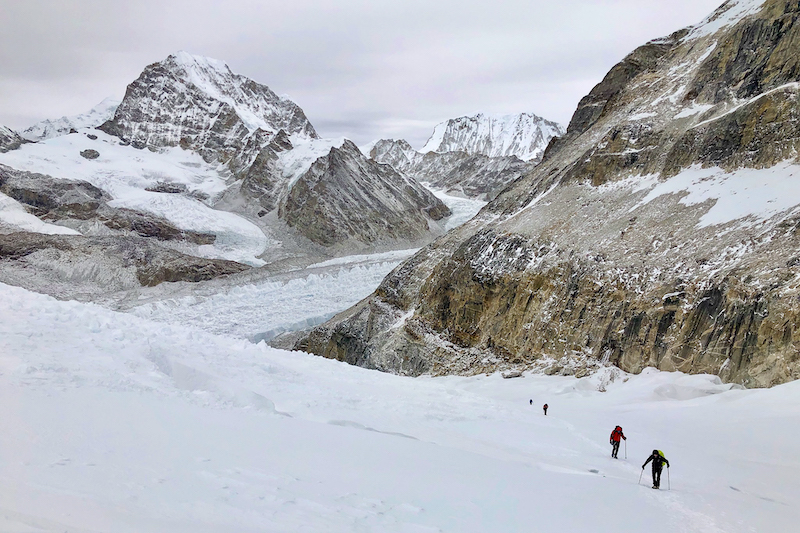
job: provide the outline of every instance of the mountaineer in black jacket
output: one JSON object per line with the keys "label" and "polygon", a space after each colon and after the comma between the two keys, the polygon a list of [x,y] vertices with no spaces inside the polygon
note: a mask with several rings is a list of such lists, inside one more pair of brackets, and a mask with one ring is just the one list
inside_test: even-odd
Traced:
{"label": "mountaineer in black jacket", "polygon": [[651,455],[643,465],[641,469],[644,469],[646,465],[652,461],[652,468],[653,488],[659,490],[660,486],[661,475],[664,463],[669,469],[669,462],[661,451],[654,449]]}

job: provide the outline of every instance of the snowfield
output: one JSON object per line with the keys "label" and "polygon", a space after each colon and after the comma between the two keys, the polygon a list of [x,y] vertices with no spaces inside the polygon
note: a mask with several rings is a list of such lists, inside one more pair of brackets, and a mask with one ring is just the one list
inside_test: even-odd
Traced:
{"label": "snowfield", "polygon": [[[215,234],[217,238],[213,245],[200,246],[196,253],[204,257],[234,260],[256,266],[265,264],[258,257],[268,248],[277,244],[266,236],[258,226],[236,214],[214,209],[197,199],[184,195],[153,192],[145,190],[163,182],[187,185],[189,192],[214,198],[225,190],[227,173],[221,166],[207,164],[199,155],[177,148],[158,153],[121,145],[119,139],[97,130],[86,129],[79,132],[25,145],[19,149],[0,155],[0,162],[14,168],[45,174],[61,179],[84,180],[109,193],[114,198],[110,206],[133,209],[164,217],[180,229]],[[99,158],[89,161],[81,156],[79,152],[90,149],[99,151]],[[11,215],[3,214],[10,208],[0,205],[0,216],[11,219]],[[94,141],[88,135],[98,137]]]}
{"label": "snowfield", "polygon": [[[89,304],[61,301],[0,284],[0,530],[12,532],[284,532],[288,531],[477,532],[567,531],[572,532],[711,532],[792,531],[800,517],[800,464],[796,452],[800,423],[800,382],[765,390],[739,390],[712,377],[650,372],[630,377],[612,369],[590,378],[528,376],[504,381],[499,375],[413,379],[379,373],[300,353],[291,353],[181,325],[163,324]],[[649,488],[649,469],[637,485],[642,463],[653,448],[663,449],[672,466],[660,492]],[[607,436],[617,423],[626,430],[628,459],[611,460]],[[545,418],[540,407],[546,401],[551,406]]]}

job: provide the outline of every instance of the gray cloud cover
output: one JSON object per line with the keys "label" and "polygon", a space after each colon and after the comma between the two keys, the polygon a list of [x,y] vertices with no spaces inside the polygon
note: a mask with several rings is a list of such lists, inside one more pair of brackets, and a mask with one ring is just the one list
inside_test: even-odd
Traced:
{"label": "gray cloud cover", "polygon": [[233,0],[218,2],[203,0],[0,0],[0,123],[19,130],[41,119],[84,112],[109,95],[123,96],[125,88],[147,65],[180,50],[225,60],[235,72],[244,74],[297,101],[323,137],[346,136],[361,144],[379,137],[407,138],[416,148],[423,144],[436,122],[476,112],[511,113],[530,111],[566,124],[578,101],[617,62],[639,44],[697,22],[719,6],[722,0],[526,0],[469,1],[401,0],[277,1]]}

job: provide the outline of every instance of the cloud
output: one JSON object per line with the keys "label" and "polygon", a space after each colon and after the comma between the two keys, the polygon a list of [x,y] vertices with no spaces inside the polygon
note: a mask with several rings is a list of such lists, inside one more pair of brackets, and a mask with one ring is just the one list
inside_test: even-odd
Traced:
{"label": "cloud", "polygon": [[426,140],[433,125],[442,120],[480,111],[503,113],[529,111],[566,123],[578,101],[610,68],[637,45],[700,20],[722,0],[576,0],[436,1],[341,0],[325,3],[309,0],[276,1],[142,0],[110,3],[106,0],[27,0],[5,3],[0,26],[0,122],[20,129],[38,120],[83,112],[105,97],[124,94],[125,88],[145,66],[181,49],[227,61],[232,69],[295,99],[323,136],[347,136],[362,144],[378,137],[404,137],[418,147]]}

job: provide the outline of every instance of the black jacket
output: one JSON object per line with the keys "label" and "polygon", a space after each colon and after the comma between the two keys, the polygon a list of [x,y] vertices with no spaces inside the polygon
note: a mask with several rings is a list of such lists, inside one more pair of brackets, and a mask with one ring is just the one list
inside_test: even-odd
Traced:
{"label": "black jacket", "polygon": [[653,461],[653,468],[657,470],[661,470],[663,468],[663,464],[666,464],[669,468],[669,461],[664,457],[659,454],[652,454],[643,465],[642,468],[644,469],[647,464],[651,461]]}

